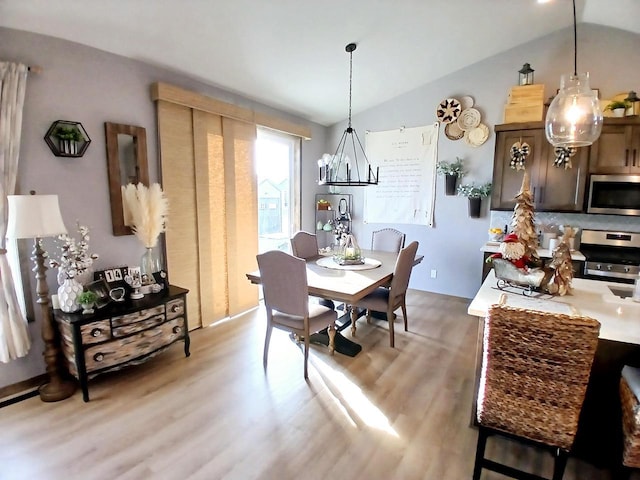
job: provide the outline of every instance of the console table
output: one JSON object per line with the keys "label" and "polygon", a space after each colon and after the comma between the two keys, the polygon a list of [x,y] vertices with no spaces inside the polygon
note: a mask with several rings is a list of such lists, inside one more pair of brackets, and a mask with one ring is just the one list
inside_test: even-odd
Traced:
{"label": "console table", "polygon": [[190,343],[186,309],[186,295],[189,290],[169,285],[169,289],[156,294],[149,294],[138,300],[127,299],[121,303],[113,301],[93,314],[65,313],[60,310],[54,310],[54,317],[60,331],[62,348],[69,372],[79,380],[85,402],[89,402],[88,379],[109,371],[118,370],[126,366],[142,363],[161,352],[177,341],[184,340],[185,357],[190,355],[189,348]]}

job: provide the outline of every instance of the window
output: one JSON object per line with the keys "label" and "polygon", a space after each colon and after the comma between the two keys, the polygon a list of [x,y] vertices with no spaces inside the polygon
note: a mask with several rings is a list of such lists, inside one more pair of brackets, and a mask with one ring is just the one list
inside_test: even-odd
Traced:
{"label": "window", "polygon": [[300,189],[300,138],[266,129],[258,128],[256,148],[256,164],[258,188],[258,202],[260,206],[258,217],[259,253],[274,249],[290,252],[290,237],[299,229],[300,209],[299,195]]}

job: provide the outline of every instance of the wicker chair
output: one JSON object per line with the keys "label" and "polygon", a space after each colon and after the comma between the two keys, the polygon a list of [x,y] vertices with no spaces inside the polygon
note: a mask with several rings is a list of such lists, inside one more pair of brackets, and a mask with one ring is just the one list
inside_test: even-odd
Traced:
{"label": "wicker chair", "polygon": [[623,448],[622,463],[625,467],[640,468],[640,408],[638,398],[640,391],[640,369],[628,366],[624,366],[620,382],[620,393],[622,414]]}
{"label": "wicker chair", "polygon": [[515,478],[542,478],[484,458],[487,437],[496,434],[518,439],[550,450],[555,457],[553,480],[562,480],[569,452],[572,447],[597,345],[600,323],[591,318],[543,312],[493,304],[485,320],[483,356],[477,407],[477,419],[479,431],[473,480],[479,480],[482,467]]}

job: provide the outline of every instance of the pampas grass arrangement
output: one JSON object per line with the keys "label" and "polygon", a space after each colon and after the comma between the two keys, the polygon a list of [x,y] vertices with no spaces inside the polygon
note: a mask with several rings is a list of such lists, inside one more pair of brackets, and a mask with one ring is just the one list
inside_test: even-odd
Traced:
{"label": "pampas grass arrangement", "polygon": [[131,227],[136,236],[146,248],[151,248],[155,247],[160,233],[165,231],[168,212],[168,202],[159,184],[155,183],[148,187],[141,183],[135,185],[130,183],[122,187],[122,191],[124,210],[124,223]]}

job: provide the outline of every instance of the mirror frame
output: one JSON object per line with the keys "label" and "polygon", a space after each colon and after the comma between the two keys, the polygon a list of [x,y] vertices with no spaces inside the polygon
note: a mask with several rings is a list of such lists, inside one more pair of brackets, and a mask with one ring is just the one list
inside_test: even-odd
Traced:
{"label": "mirror frame", "polygon": [[130,227],[124,224],[123,202],[122,191],[121,187],[124,185],[121,178],[118,143],[118,134],[122,134],[131,135],[134,140],[137,166],[139,170],[139,176],[138,181],[148,186],[149,184],[149,176],[147,154],[146,131],[144,127],[105,122],[106,147],[110,197],[113,232],[114,236],[118,236],[129,235],[133,233]]}

